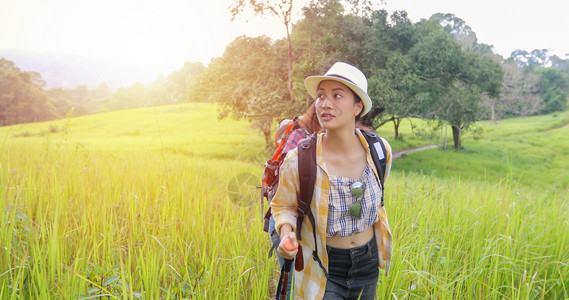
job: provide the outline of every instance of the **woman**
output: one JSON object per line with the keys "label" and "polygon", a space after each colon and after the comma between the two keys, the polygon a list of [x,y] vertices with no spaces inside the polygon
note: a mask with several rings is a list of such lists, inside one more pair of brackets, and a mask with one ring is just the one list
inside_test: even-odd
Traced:
{"label": "woman", "polygon": [[[305,86],[312,97],[316,99],[315,106],[317,116],[323,130],[317,137],[316,150],[317,171],[315,189],[310,207],[316,219],[316,242],[313,237],[310,222],[305,222],[301,229],[303,238],[301,243],[305,270],[295,273],[295,293],[306,299],[374,299],[379,273],[378,267],[385,268],[387,273],[390,265],[392,241],[385,209],[381,204],[382,188],[378,182],[378,174],[373,163],[367,142],[356,125],[358,119],[370,111],[372,104],[367,92],[367,79],[361,71],[346,63],[338,62],[331,67],[326,75],[308,77],[305,81]],[[282,239],[276,251],[284,258],[293,259],[298,250],[287,250],[286,243],[297,245],[296,232],[297,195],[299,191],[298,178],[298,151],[294,149],[288,153],[280,169],[279,187],[271,203],[277,231]],[[384,179],[388,177],[391,165],[391,148],[384,139],[387,163]],[[316,248],[322,266],[312,257],[312,253]]]}

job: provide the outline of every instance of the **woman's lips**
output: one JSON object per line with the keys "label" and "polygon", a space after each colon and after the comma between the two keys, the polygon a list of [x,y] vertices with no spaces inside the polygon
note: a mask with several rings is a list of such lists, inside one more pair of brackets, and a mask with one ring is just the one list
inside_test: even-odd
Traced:
{"label": "woman's lips", "polygon": [[329,121],[333,119],[334,117],[335,116],[329,113],[322,113],[321,116],[322,120],[325,121]]}

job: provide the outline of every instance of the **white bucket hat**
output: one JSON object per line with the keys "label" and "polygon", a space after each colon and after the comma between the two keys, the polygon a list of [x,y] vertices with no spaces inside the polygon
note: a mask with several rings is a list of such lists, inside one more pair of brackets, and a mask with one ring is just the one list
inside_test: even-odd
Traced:
{"label": "white bucket hat", "polygon": [[342,62],[337,62],[322,76],[310,76],[305,79],[305,85],[310,95],[315,99],[317,98],[317,91],[320,83],[325,80],[332,80],[340,82],[347,86],[362,99],[364,107],[363,111],[360,116],[363,116],[371,110],[372,104],[371,100],[367,93],[367,80],[364,74],[357,68],[349,64]]}

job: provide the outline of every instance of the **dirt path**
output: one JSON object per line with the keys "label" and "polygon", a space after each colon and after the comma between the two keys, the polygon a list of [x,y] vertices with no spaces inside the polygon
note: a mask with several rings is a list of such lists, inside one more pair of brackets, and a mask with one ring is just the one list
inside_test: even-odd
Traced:
{"label": "dirt path", "polygon": [[406,154],[418,151],[420,151],[435,148],[439,146],[440,145],[427,145],[425,146],[419,147],[417,148],[409,149],[394,153],[393,156],[393,160],[394,160],[401,157]]}

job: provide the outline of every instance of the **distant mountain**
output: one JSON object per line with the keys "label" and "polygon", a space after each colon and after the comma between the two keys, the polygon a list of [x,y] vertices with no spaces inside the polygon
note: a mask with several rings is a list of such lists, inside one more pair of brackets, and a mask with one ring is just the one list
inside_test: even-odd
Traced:
{"label": "distant mountain", "polygon": [[[16,50],[0,49],[0,56],[12,61],[22,70],[38,72],[46,83],[46,88],[53,88],[57,87],[69,89],[73,88],[79,85],[86,85],[90,88],[94,88],[105,81],[111,90],[115,90],[120,87],[130,86],[137,82],[146,84],[155,81],[159,75],[167,76],[178,68],[168,67],[150,67],[134,64],[122,63],[72,56],[67,56],[47,53]],[[182,61],[179,65],[183,65]]]}

